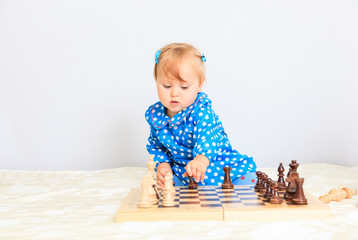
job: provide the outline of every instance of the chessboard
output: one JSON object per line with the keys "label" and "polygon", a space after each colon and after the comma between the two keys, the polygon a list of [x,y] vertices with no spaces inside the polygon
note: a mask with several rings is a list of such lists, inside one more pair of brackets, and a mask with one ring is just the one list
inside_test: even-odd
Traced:
{"label": "chessboard", "polygon": [[[251,220],[255,221],[276,220],[289,220],[331,217],[331,211],[329,207],[309,193],[305,191],[305,196],[307,199],[307,204],[303,205],[296,205],[284,200],[282,204],[270,204],[260,193],[255,191],[254,186],[238,185],[231,189],[223,189],[217,186],[200,186],[196,189],[189,189],[186,187],[175,187],[175,206],[171,207],[164,207],[162,204],[162,197],[160,196],[159,203],[150,208],[137,208],[141,193],[140,188],[134,188],[124,200],[116,214],[116,222],[137,221],[176,221],[185,220],[189,221],[198,220],[220,221],[225,220]],[[280,197],[283,198],[284,192],[279,192]]]}

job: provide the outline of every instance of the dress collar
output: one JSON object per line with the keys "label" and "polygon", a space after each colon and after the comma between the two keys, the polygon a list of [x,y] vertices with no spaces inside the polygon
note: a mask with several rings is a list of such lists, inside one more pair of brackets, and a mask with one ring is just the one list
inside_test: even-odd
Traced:
{"label": "dress collar", "polygon": [[160,129],[167,125],[168,124],[172,126],[177,125],[179,125],[182,121],[186,119],[192,109],[200,102],[207,97],[207,93],[199,92],[196,99],[192,105],[174,115],[172,118],[169,118],[165,112],[165,108],[164,106],[160,101],[151,106],[150,115],[151,121],[155,129]]}

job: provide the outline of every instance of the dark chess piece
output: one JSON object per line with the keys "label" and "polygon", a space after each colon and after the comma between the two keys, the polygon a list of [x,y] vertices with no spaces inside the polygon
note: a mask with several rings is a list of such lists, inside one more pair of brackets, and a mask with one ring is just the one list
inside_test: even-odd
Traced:
{"label": "dark chess piece", "polygon": [[270,184],[269,191],[267,195],[267,201],[270,202],[271,197],[272,197],[274,192],[273,185],[275,182],[275,180],[274,182],[271,178],[269,184]]}
{"label": "dark chess piece", "polygon": [[199,186],[198,185],[194,179],[192,177],[188,176],[190,180],[189,181],[188,188],[191,189],[195,189]]}
{"label": "dark chess piece", "polygon": [[225,167],[223,168],[225,173],[224,181],[222,185],[222,189],[233,189],[234,187],[233,183],[232,183],[230,175],[231,167]]}
{"label": "dark chess piece", "polygon": [[299,165],[296,160],[292,160],[290,164],[289,165],[291,169],[290,168],[291,172],[293,171],[297,172],[297,170],[299,166]]}
{"label": "dark chess piece", "polygon": [[265,194],[267,189],[267,180],[268,176],[265,174],[262,175],[262,181],[261,179],[262,183],[261,188],[260,187],[260,192],[261,194]]}
{"label": "dark chess piece", "polygon": [[285,200],[290,201],[292,200],[296,191],[296,183],[295,181],[299,176],[297,169],[299,165],[296,160],[292,160],[290,164],[289,163],[290,169],[290,170],[287,176],[286,182],[287,180],[288,184],[288,185],[284,196]]}
{"label": "dark chess piece", "polygon": [[270,196],[271,192],[271,188],[272,180],[271,178],[268,178],[267,181],[266,191],[264,195],[264,199],[265,197],[269,202],[269,198],[272,196]]}
{"label": "dark chess piece", "polygon": [[273,193],[270,199],[270,203],[273,204],[282,204],[282,199],[280,198],[278,193],[279,189],[279,184],[278,182],[274,182],[273,185]]}
{"label": "dark chess piece", "polygon": [[263,176],[266,174],[262,172],[260,172],[259,179],[258,178],[259,183],[258,187],[257,192],[260,192],[263,186]]}
{"label": "dark chess piece", "polygon": [[277,183],[278,181],[279,186],[279,190],[282,191],[286,190],[287,186],[286,187],[286,183],[284,179],[284,170],[285,170],[281,162],[280,164],[277,170],[278,170],[279,174],[278,175],[279,177]]}
{"label": "dark chess piece", "polygon": [[261,186],[261,173],[262,175],[261,171],[257,171],[256,173],[257,179],[255,187],[255,191],[258,192],[259,190],[260,184]]}
{"label": "dark chess piece", "polygon": [[288,173],[287,176],[288,177],[289,177],[292,171],[297,171],[297,169],[299,165],[296,160],[291,160],[291,163],[289,164],[290,168]]}
{"label": "dark chess piece", "polygon": [[303,205],[307,204],[307,199],[306,199],[304,194],[303,187],[304,179],[302,178],[297,178],[295,181],[297,187],[295,195],[293,199],[292,198],[293,203],[299,205]]}
{"label": "dark chess piece", "polygon": [[284,196],[285,200],[290,201],[294,198],[297,189],[296,180],[298,177],[299,179],[299,174],[295,171],[291,171],[290,175],[287,179],[288,184],[286,192]]}

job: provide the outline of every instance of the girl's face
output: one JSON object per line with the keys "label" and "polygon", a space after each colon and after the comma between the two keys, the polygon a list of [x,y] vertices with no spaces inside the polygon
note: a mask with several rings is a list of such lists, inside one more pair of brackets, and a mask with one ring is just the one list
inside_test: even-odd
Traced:
{"label": "girl's face", "polygon": [[177,113],[183,110],[189,106],[194,103],[198,93],[201,91],[202,85],[198,76],[193,67],[190,63],[190,61],[183,61],[182,71],[180,75],[184,81],[179,80],[167,75],[159,68],[157,79],[157,90],[159,98],[161,102],[166,108],[166,114],[171,118]]}

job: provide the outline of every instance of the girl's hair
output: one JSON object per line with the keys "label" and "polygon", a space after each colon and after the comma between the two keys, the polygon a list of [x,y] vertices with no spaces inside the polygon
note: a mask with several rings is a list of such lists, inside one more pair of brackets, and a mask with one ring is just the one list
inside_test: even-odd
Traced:
{"label": "girl's hair", "polygon": [[172,43],[167,45],[166,45],[160,49],[159,58],[156,59],[156,63],[154,67],[154,76],[155,80],[157,79],[158,69],[159,68],[168,76],[174,77],[179,80],[184,81],[181,76],[182,63],[189,56],[192,60],[192,65],[194,69],[197,73],[201,84],[205,81],[205,68],[204,63],[202,60],[202,55],[196,48],[189,44],[185,43]]}

